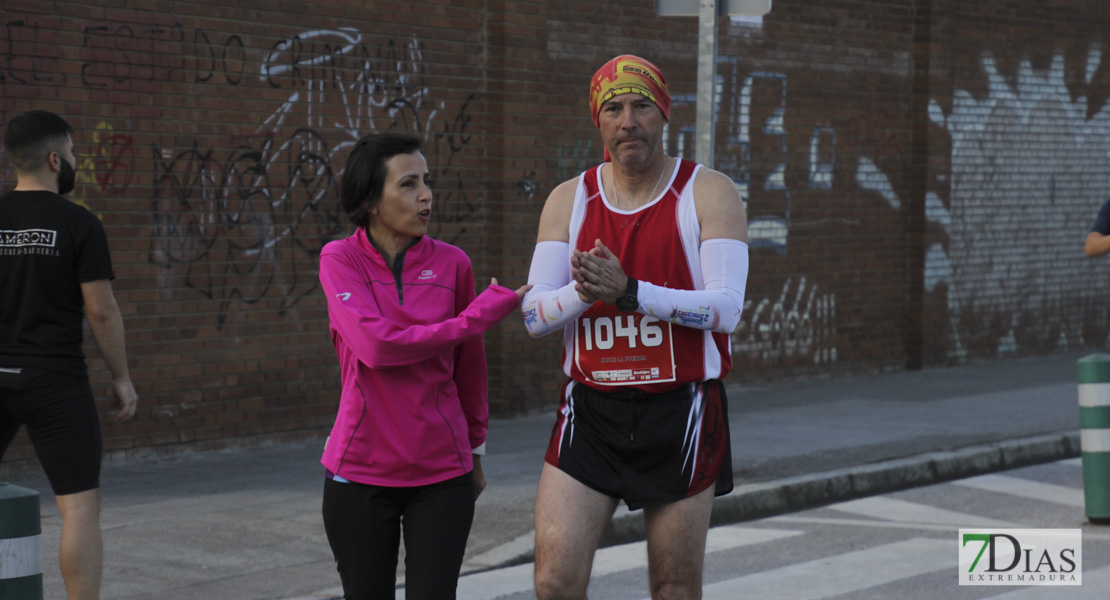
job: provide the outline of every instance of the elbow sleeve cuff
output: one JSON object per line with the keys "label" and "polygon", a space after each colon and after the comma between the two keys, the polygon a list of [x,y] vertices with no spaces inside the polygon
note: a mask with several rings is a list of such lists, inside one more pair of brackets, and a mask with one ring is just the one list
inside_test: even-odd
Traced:
{"label": "elbow sleeve cuff", "polygon": [[581,300],[572,282],[558,289],[546,291],[538,291],[535,287],[526,295],[522,304],[522,314],[526,328],[532,337],[537,338],[552,332],[561,330],[576,319],[588,309],[590,305]]}
{"label": "elbow sleeve cuff", "polygon": [[701,263],[706,290],[722,293],[730,299],[734,313],[726,318],[722,318],[722,325],[728,324],[727,328],[723,326],[721,330],[730,334],[738,326],[743,310],[749,266],[748,243],[738,240],[720,238],[703,241],[701,248]]}
{"label": "elbow sleeve cuff", "polygon": [[670,322],[676,325],[730,334],[739,324],[742,312],[748,268],[747,244],[738,240],[724,239],[714,239],[703,242],[701,252],[701,264],[705,286],[704,290],[677,290],[640,281],[638,295],[641,312]]}
{"label": "elbow sleeve cuff", "polygon": [[570,251],[568,242],[544,241],[537,244],[534,251],[528,281],[533,287],[525,296],[520,307],[526,328],[531,337],[537,338],[562,329],[579,316],[590,306],[578,296],[570,276]]}

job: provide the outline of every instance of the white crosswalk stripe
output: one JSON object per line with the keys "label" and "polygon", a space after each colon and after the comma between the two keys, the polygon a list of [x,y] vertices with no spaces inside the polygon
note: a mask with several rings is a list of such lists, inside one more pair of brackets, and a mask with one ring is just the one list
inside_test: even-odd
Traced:
{"label": "white crosswalk stripe", "polygon": [[706,585],[703,590],[703,600],[764,600],[768,598],[789,598],[793,600],[813,600],[841,595],[897,581],[906,578],[948,568],[955,570],[958,564],[953,541],[924,538],[914,538],[909,540],[841,554]]}
{"label": "white crosswalk stripe", "polygon": [[[457,600],[490,600],[503,596],[533,590],[533,565],[529,563],[508,568],[484,572],[459,578]],[[730,526],[710,529],[707,541],[707,553],[726,550],[778,540],[802,534],[798,531],[778,530]],[[597,550],[591,577],[596,578],[626,570],[646,567],[646,542],[639,542]]]}
{"label": "white crosswalk stripe", "polygon": [[1018,524],[944,509],[912,502],[881,496],[867,498],[835,504],[829,507],[834,510],[891,521],[949,526],[954,527],[979,527],[1012,528],[1021,527]]}
{"label": "white crosswalk stripe", "polygon": [[1077,507],[1084,507],[1083,490],[1071,487],[1050,484],[996,474],[989,474],[951,482],[957,485],[998,493],[1002,493],[1025,498]]}

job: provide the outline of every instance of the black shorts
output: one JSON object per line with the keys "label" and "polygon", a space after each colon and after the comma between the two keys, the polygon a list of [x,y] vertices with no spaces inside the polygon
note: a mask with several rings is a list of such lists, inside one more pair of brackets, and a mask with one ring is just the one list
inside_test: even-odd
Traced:
{"label": "black shorts", "polygon": [[716,496],[727,494],[734,488],[726,397],[723,384],[718,379],[689,385],[674,391],[656,395],[624,391],[602,392],[572,380],[564,385],[561,403],[545,457],[546,461],[595,491],[624,501],[631,510],[680,500],[697,494],[714,485]]}
{"label": "black shorts", "polygon": [[13,368],[0,368],[0,459],[11,443],[21,425],[25,425],[38,458],[56,495],[66,495],[98,488],[101,463],[102,441],[99,419],[92,392],[86,377],[59,373],[31,367]]}

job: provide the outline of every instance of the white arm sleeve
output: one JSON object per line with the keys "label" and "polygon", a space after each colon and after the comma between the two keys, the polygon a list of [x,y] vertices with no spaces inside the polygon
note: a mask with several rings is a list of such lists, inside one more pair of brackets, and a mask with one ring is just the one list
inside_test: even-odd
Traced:
{"label": "white arm sleeve", "polygon": [[743,306],[749,264],[748,257],[748,246],[745,242],[723,238],[702,241],[700,251],[700,262],[705,283],[705,290],[678,290],[659,286],[640,280],[638,286],[639,312],[682,326],[731,334],[739,323]]}
{"label": "white arm sleeve", "polygon": [[589,308],[589,304],[580,299],[570,275],[570,259],[569,242],[546,241],[537,243],[534,251],[527,283],[533,286],[525,295],[522,302],[521,310],[525,326],[531,337],[538,338],[555,331],[561,331]]}

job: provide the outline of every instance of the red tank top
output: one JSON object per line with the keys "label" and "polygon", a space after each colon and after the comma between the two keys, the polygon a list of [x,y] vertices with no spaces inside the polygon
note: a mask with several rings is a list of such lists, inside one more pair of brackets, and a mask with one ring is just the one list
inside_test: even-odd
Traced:
{"label": "red tank top", "polygon": [[[614,386],[626,386],[653,393],[665,392],[686,383],[723,377],[731,367],[728,335],[672,324],[668,321],[639,313],[621,313],[615,306],[598,301],[576,320],[573,334],[565,335],[564,364],[571,378],[601,390]],[[633,212],[620,211],[609,206],[600,187],[597,166],[583,174],[576,195],[571,223],[570,238],[572,246],[584,252],[593,248],[595,239],[600,239],[619,259],[626,274],[639,280],[674,289],[690,290],[703,288],[698,252],[700,231],[693,202],[692,183],[698,164],[680,159],[669,185],[658,198]]]}

